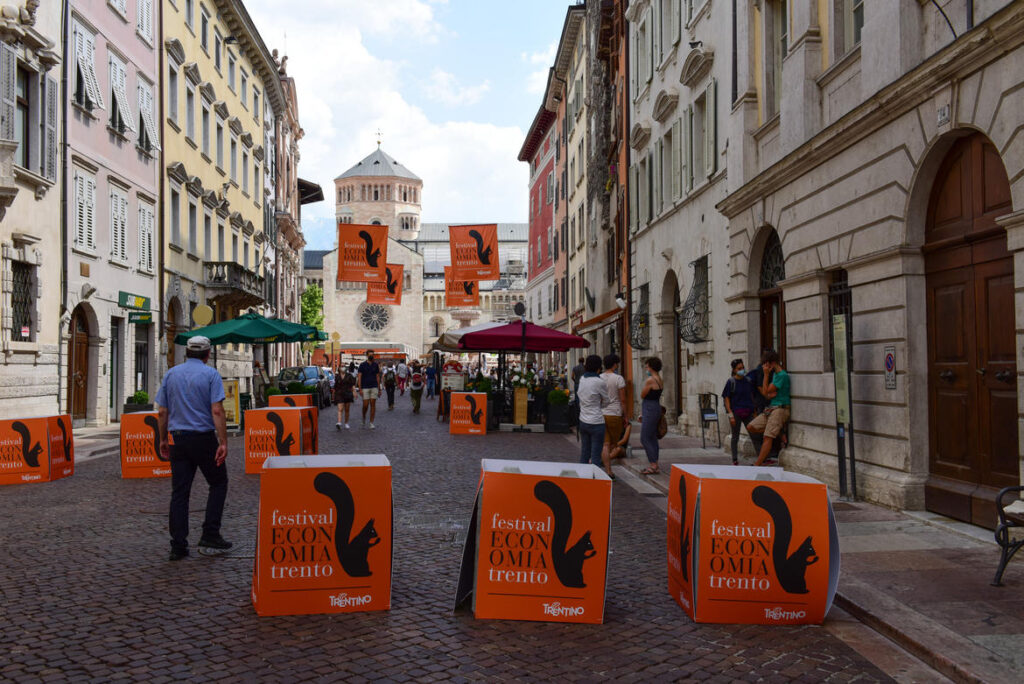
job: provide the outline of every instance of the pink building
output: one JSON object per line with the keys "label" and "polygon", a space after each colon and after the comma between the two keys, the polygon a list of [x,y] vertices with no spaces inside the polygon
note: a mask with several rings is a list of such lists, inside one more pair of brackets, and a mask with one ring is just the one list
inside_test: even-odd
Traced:
{"label": "pink building", "polygon": [[66,34],[64,70],[68,85],[63,102],[67,147],[62,170],[66,192],[64,257],[66,272],[61,331],[60,408],[71,413],[76,425],[97,425],[117,419],[125,402],[138,389],[154,395],[160,380],[156,373],[157,346],[163,337],[157,333],[160,269],[156,229],[160,136],[158,96],[159,0],[71,0]]}

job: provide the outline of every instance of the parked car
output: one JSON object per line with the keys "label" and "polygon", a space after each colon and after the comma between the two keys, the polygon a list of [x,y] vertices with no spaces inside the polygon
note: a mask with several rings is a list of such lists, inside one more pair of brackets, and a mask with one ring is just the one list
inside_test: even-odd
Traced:
{"label": "parked car", "polygon": [[333,396],[333,391],[335,384],[335,375],[333,371],[330,367],[324,366],[320,366],[321,369],[325,374],[328,378],[331,390]]}
{"label": "parked car", "polygon": [[314,388],[315,403],[320,408],[331,406],[331,396],[330,381],[322,369],[316,366],[298,366],[296,367],[288,367],[281,370],[276,379],[276,386],[283,393],[287,393],[289,385],[294,382],[300,382],[305,386]]}

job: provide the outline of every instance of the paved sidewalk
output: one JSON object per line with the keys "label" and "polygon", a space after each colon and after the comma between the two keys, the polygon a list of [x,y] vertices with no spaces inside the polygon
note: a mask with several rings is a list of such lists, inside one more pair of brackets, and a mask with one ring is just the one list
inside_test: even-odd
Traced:
{"label": "paved sidewalk", "polygon": [[[833,494],[833,507],[839,528],[842,563],[836,605],[877,629],[931,666],[957,681],[998,682],[1024,682],[1024,558],[1015,559],[1006,570],[1003,587],[990,586],[1000,554],[991,531],[929,513],[893,511],[863,502],[838,501]],[[661,441],[660,475],[639,476],[648,461],[636,435],[631,441],[633,456],[621,464],[652,490],[667,493],[671,463],[709,463],[727,466],[732,461],[724,450],[712,447],[701,449],[701,440],[672,433]],[[740,457],[743,464],[750,465],[754,459]]]}

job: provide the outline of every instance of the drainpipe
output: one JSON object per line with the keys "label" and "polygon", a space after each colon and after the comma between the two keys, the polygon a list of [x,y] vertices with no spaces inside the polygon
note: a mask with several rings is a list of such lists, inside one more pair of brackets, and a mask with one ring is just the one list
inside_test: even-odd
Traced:
{"label": "drainpipe", "polygon": [[974,0],[967,0],[966,4],[967,24],[967,30],[971,30],[974,26]]}
{"label": "drainpipe", "polygon": [[[165,338],[166,319],[165,274],[164,262],[165,246],[165,158],[166,138],[161,143],[158,158],[158,184],[157,193],[159,212],[157,249],[158,293],[160,304],[159,318],[154,345],[158,351],[158,356],[154,371],[166,363],[166,354],[159,354],[160,340]],[[165,102],[164,75],[166,66],[162,38],[164,34],[164,3],[154,3],[154,7],[160,5],[158,28],[155,38],[155,45],[158,55],[158,73],[155,80],[159,91],[159,120],[162,129],[166,119]]]}
{"label": "drainpipe", "polygon": [[60,283],[61,303],[57,325],[57,343],[58,361],[57,368],[58,380],[56,394],[58,413],[61,413],[61,402],[60,377],[63,366],[63,346],[61,337],[63,316],[67,313],[68,253],[68,223],[67,219],[68,197],[67,141],[69,100],[67,96],[67,71],[69,67],[66,57],[69,53],[67,37],[68,37],[69,0],[64,0],[61,5],[61,35],[62,53],[66,56],[61,65],[61,136],[58,144],[62,147],[59,157],[61,164],[61,207],[60,230],[61,260]]}

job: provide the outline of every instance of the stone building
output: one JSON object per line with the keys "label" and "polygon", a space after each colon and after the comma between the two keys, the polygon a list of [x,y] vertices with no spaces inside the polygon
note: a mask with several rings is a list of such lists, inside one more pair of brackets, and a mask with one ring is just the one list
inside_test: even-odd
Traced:
{"label": "stone building", "polygon": [[0,417],[55,415],[59,409],[59,369],[64,361],[60,341],[61,317],[66,311],[60,278],[67,262],[57,256],[61,242],[61,194],[64,180],[59,170],[63,114],[61,110],[61,9],[58,3],[27,0],[4,8],[0,20],[0,85],[4,96],[0,108],[0,325]]}
{"label": "stone building", "polygon": [[714,207],[727,193],[724,141],[718,140],[728,118],[727,91],[718,84],[730,82],[730,17],[728,4],[705,2],[680,3],[667,0],[643,0],[631,3],[626,15],[630,23],[631,58],[630,63],[630,128],[629,227],[632,255],[631,272],[635,377],[642,378],[644,357],[657,356],[663,360],[665,388],[662,403],[684,431],[699,433],[698,412],[700,394],[716,393],[729,375],[728,309],[722,302],[730,274],[726,219]]}
{"label": "stone building", "polygon": [[569,14],[556,57],[555,67],[556,77],[565,83],[564,94],[566,111],[563,121],[563,135],[566,147],[567,168],[566,187],[567,230],[565,234],[566,270],[570,327],[575,327],[593,313],[596,302],[590,300],[595,296],[586,286],[587,260],[587,245],[590,216],[587,195],[588,154],[590,147],[588,100],[588,54],[584,7],[578,6],[577,11]]}
{"label": "stone building", "polygon": [[64,221],[68,227],[64,259],[68,262],[64,299],[69,316],[62,319],[61,342],[67,352],[61,367],[60,406],[77,424],[98,425],[118,418],[127,399],[138,389],[154,396],[160,379],[157,370],[160,253],[156,237],[159,160],[162,132],[158,124],[159,50],[160,1],[98,3],[72,0],[67,28],[65,71],[70,96],[64,99],[68,136],[64,172],[69,183]]}
{"label": "stone building", "polygon": [[[728,263],[711,269],[727,268],[728,353],[754,359],[762,347],[778,347],[792,376],[792,423],[782,464],[837,485],[837,440],[830,315],[851,314],[853,416],[859,495],[897,508],[927,509],[987,526],[994,525],[993,500],[997,488],[1021,482],[1022,397],[1019,372],[1024,360],[1024,179],[1024,3],[951,0],[940,4],[917,2],[791,2],[764,0],[738,4],[734,18],[737,62],[718,94],[723,111],[729,101],[728,195],[716,202],[728,221]],[[712,24],[729,8],[714,2]],[[884,361],[891,351],[895,367],[887,375]]]}

